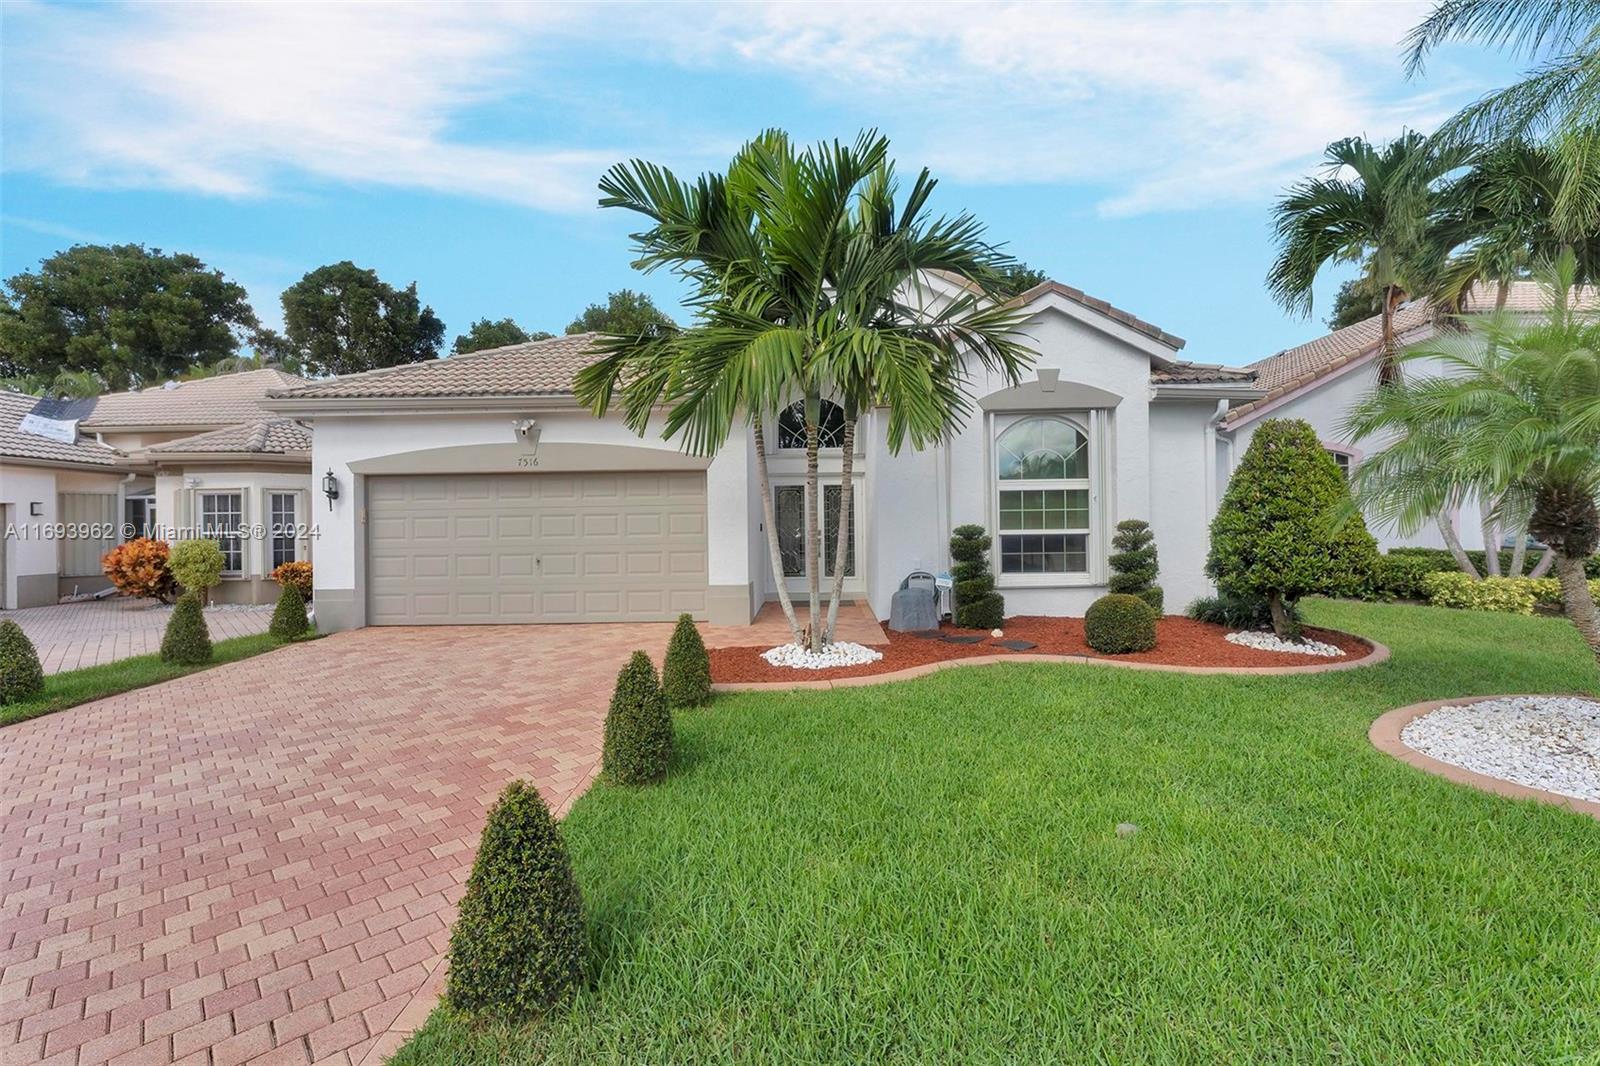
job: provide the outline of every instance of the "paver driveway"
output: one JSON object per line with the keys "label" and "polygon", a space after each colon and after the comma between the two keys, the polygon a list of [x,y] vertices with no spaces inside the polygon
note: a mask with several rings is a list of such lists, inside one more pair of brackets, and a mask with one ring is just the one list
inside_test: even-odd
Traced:
{"label": "paver driveway", "polygon": [[669,625],[367,629],[339,634],[0,730],[0,1044],[6,1063],[193,1062],[376,1062],[430,1006],[451,921],[488,805],[509,778],[529,777],[559,812],[582,790],[597,768],[604,712],[616,671],[634,646],[660,657]]}
{"label": "paver driveway", "polygon": [[[115,597],[102,600],[88,600],[1,612],[0,619],[16,621],[35,646],[46,674],[106,663],[157,651],[173,608],[152,600]],[[246,607],[229,605],[211,608],[205,611],[207,625],[214,641],[266,632],[274,608],[270,605]]]}

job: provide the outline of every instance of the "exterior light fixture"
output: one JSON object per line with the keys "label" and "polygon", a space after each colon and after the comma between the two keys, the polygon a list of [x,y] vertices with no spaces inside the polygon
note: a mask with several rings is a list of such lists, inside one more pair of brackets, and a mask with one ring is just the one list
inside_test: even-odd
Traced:
{"label": "exterior light fixture", "polygon": [[339,496],[339,485],[336,477],[330,468],[322,481],[322,490],[329,503],[330,511],[334,502]]}

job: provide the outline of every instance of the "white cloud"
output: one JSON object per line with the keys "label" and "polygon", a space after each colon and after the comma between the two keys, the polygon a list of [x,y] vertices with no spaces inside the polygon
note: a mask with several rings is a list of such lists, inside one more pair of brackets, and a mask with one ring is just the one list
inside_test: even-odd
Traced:
{"label": "white cloud", "polygon": [[593,204],[594,175],[616,155],[558,148],[470,143],[452,137],[450,125],[475,105],[502,95],[525,75],[519,64],[529,44],[564,21],[563,9],[514,5],[355,5],[281,3],[277,4],[173,4],[127,8],[10,7],[6,12],[6,165],[44,171],[77,183],[168,187],[237,197],[270,191],[280,171],[289,170],[337,181],[404,186],[493,198],[560,211]]}
{"label": "white cloud", "polygon": [[704,64],[732,58],[753,70],[778,68],[834,100],[884,115],[900,135],[896,148],[928,162],[938,173],[981,183],[1084,181],[1115,188],[1099,205],[1104,214],[1124,214],[1259,198],[1303,172],[1328,141],[1355,133],[1392,137],[1403,126],[1428,127],[1450,112],[1438,88],[1402,82],[1396,40],[1429,7],[1425,2],[1381,4],[1064,4],[901,3],[877,5],[852,18],[830,3],[777,3],[722,12],[699,29],[686,19],[664,26],[683,53]]}
{"label": "white cloud", "polygon": [[[763,78],[773,95],[811,101],[829,119],[880,125],[896,134],[896,155],[930,165],[942,176],[978,183],[1084,182],[1103,190],[1101,213],[1128,214],[1261,199],[1306,170],[1328,140],[1360,131],[1378,137],[1437,121],[1461,93],[1402,82],[1395,40],[1427,4],[1198,4],[892,3],[854,6],[812,2],[730,6],[312,5],[170,5],[127,9],[7,7],[5,163],[85,184],[150,185],[241,197],[276,191],[284,174],[457,193],[557,211],[592,207],[596,175],[619,157],[669,150],[710,165],[705,145],[744,139],[720,114],[674,114],[669,91],[640,102],[680,127],[642,133],[634,123],[614,124],[625,144],[579,147],[463,137],[460,129],[485,107],[581,84],[587,68],[572,57],[593,57],[595,79],[621,68],[639,84],[606,85],[613,97],[647,84],[650,76]],[[544,79],[541,62],[564,58],[567,83]]]}

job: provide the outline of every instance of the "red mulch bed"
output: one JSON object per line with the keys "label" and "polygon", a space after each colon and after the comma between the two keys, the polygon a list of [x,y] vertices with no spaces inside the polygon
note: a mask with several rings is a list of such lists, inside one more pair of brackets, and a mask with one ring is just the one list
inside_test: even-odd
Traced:
{"label": "red mulch bed", "polygon": [[959,629],[946,624],[940,628],[950,634],[983,635],[981,643],[962,645],[886,631],[890,643],[875,646],[885,657],[872,664],[813,671],[774,667],[759,657],[765,646],[710,648],[712,681],[723,683],[823,680],[887,673],[938,661],[990,655],[1074,655],[1134,662],[1207,667],[1273,667],[1330,664],[1366,656],[1372,648],[1364,641],[1344,633],[1306,627],[1306,637],[1336,646],[1347,654],[1341,659],[1278,652],[1268,652],[1232,644],[1223,638],[1230,629],[1177,616],[1164,616],[1157,624],[1157,646],[1150,651],[1109,657],[1090,649],[1084,639],[1083,619],[1018,615],[1006,621],[1003,639],[1026,640],[1038,646],[1020,653],[996,646],[985,631]]}

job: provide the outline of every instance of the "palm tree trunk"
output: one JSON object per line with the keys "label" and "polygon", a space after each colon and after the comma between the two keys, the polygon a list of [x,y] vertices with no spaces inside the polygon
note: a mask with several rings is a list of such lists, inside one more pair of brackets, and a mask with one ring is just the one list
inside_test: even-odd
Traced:
{"label": "palm tree trunk", "polygon": [[1460,541],[1446,512],[1442,510],[1435,515],[1436,526],[1461,571],[1476,579],[1482,577],[1471,561]]}
{"label": "palm tree trunk", "polygon": [[753,431],[763,518],[769,552],[769,557],[781,607],[789,626],[794,644],[802,644],[803,635],[784,579],[780,546],[778,538],[762,419],[757,413],[753,418]]}
{"label": "palm tree trunk", "polygon": [[839,524],[834,555],[834,566],[824,639],[828,644],[834,641],[838,614],[844,581],[853,523],[853,456],[857,417],[852,412],[846,414],[843,429],[842,446]]}
{"label": "palm tree trunk", "polygon": [[1495,305],[1496,311],[1502,311],[1507,303],[1510,287],[1508,279],[1502,278],[1498,281]]}
{"label": "palm tree trunk", "polygon": [[1516,535],[1516,543],[1514,547],[1510,564],[1510,572],[1508,576],[1515,578],[1523,576],[1526,563],[1527,547],[1527,532],[1526,523],[1518,528]]}
{"label": "palm tree trunk", "polygon": [[1528,576],[1532,578],[1541,578],[1549,571],[1553,564],[1556,556],[1555,550],[1547,547],[1541,558]]}
{"label": "palm tree trunk", "polygon": [[820,547],[821,543],[818,471],[819,443],[819,397],[807,395],[805,406],[806,461],[805,490],[805,558],[807,575],[809,648],[816,653],[822,649],[824,632],[820,624]]}
{"label": "palm tree trunk", "polygon": [[1600,619],[1597,615],[1595,602],[1588,586],[1584,559],[1571,557],[1557,552],[1554,565],[1561,588],[1563,601],[1567,615],[1589,646],[1596,660],[1600,663]]}
{"label": "palm tree trunk", "polygon": [[1379,383],[1385,385],[1397,383],[1400,379],[1393,324],[1395,312],[1404,294],[1400,287],[1392,285],[1385,285],[1381,315],[1381,343],[1379,361]]}
{"label": "palm tree trunk", "polygon": [[1482,533],[1485,549],[1485,574],[1489,577],[1498,577],[1502,576],[1499,547],[1500,539],[1500,532],[1498,523],[1486,515],[1482,524]]}

